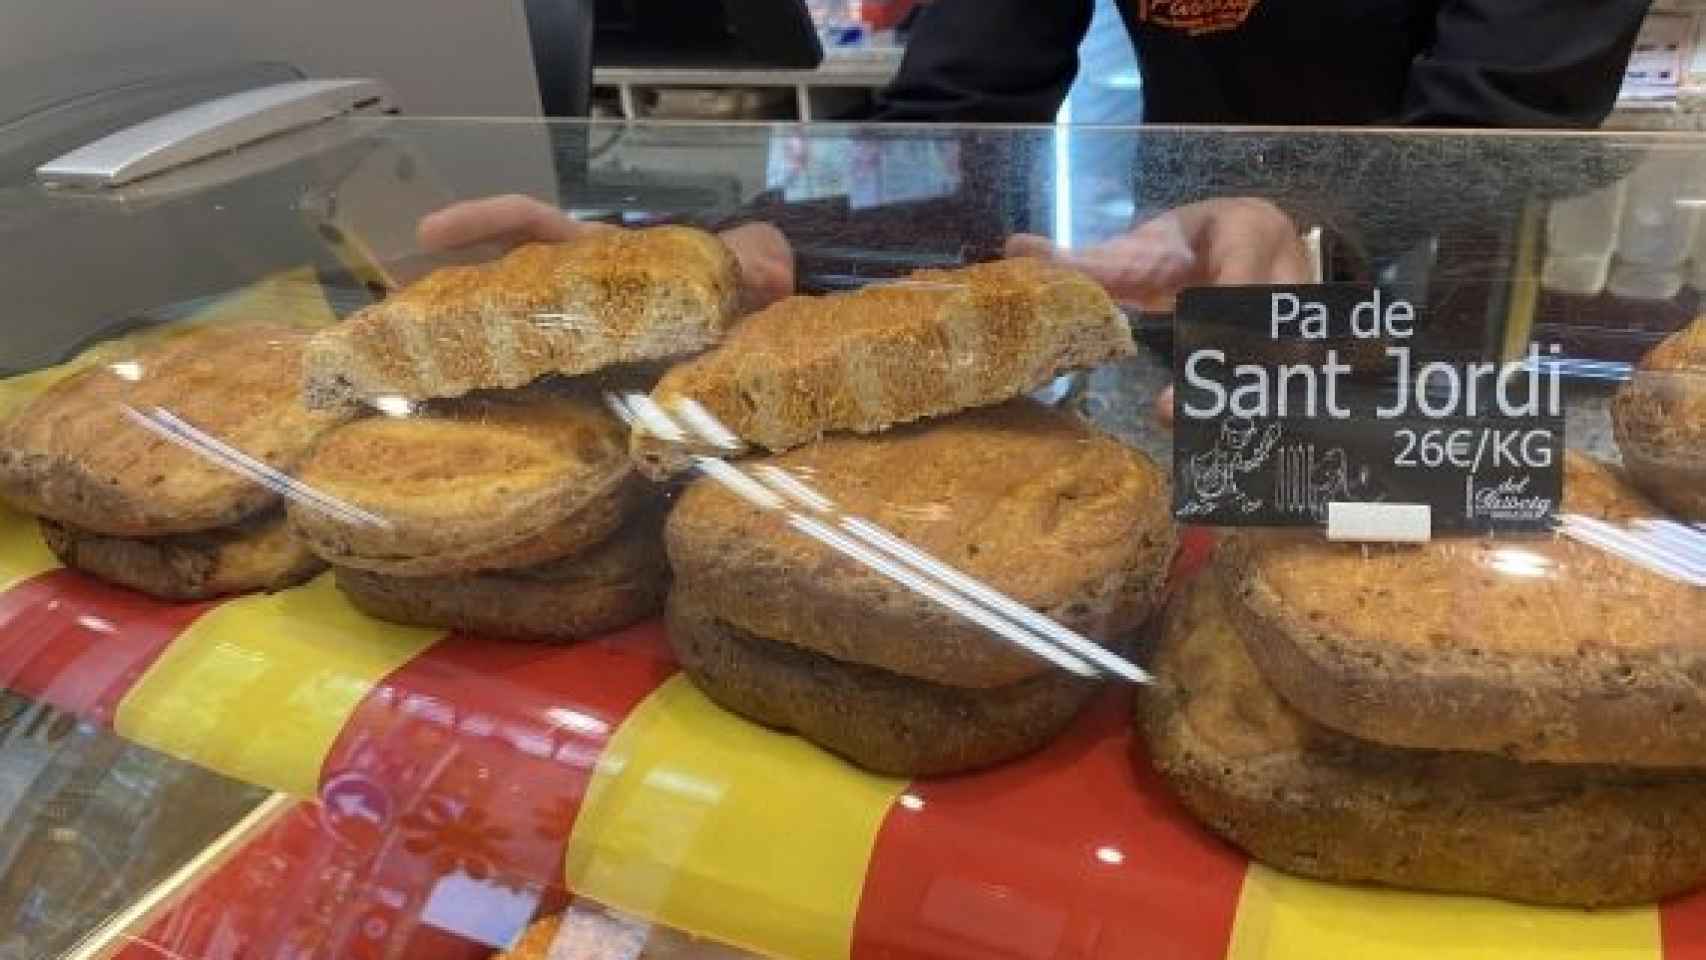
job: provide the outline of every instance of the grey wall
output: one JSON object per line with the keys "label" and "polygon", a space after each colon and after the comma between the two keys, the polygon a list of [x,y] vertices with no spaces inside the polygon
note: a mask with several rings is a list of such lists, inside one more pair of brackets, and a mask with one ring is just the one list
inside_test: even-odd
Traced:
{"label": "grey wall", "polygon": [[0,76],[6,77],[0,107],[26,105],[34,92],[29,78],[61,75],[69,68],[88,78],[132,73],[138,64],[184,67],[242,60],[283,59],[314,76],[373,76],[389,81],[406,111],[412,114],[471,115],[538,115],[540,105],[520,0],[0,0]]}

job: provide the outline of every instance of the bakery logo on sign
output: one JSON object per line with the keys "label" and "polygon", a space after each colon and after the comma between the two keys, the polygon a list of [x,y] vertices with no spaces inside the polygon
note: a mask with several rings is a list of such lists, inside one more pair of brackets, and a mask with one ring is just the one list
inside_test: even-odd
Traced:
{"label": "bakery logo on sign", "polygon": [[1189,291],[1179,300],[1175,448],[1175,515],[1182,521],[1231,525],[1311,525],[1323,523],[1334,502],[1427,503],[1437,529],[1516,529],[1545,527],[1551,521],[1561,496],[1563,431],[1561,375],[1542,359],[1559,348],[1531,345],[1523,358],[1502,362],[1460,360],[1466,350],[1430,341],[1422,314],[1411,301],[1360,285],[1216,288]]}
{"label": "bakery logo on sign", "polygon": [[1235,29],[1242,25],[1260,0],[1140,0],[1138,17],[1140,21],[1164,28],[1184,31],[1192,36]]}

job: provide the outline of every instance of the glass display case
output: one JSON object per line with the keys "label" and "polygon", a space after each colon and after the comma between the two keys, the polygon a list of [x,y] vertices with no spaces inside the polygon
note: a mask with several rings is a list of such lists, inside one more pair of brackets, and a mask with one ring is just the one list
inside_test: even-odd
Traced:
{"label": "glass display case", "polygon": [[1706,138],[1658,134],[590,123],[343,116],[207,152],[148,175],[18,179],[0,188],[0,274],[12,294],[0,345],[0,957],[269,958],[1618,956],[1706,954],[1706,320],[1697,320]]}

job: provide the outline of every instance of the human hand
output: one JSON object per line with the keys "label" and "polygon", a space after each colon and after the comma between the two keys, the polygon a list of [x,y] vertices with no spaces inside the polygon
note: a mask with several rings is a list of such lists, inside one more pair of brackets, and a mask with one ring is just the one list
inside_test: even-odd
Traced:
{"label": "human hand", "polygon": [[[1149,311],[1171,311],[1181,290],[1195,286],[1308,283],[1312,274],[1308,254],[1293,220],[1273,204],[1259,198],[1225,198],[1197,202],[1165,212],[1108,241],[1080,250],[1062,250],[1040,235],[1021,234],[1008,238],[1006,255],[1040,257],[1079,269],[1104,285],[1115,301]],[[1172,425],[1174,391],[1168,386],[1157,400],[1156,415],[1164,425]]]}
{"label": "human hand", "polygon": [[[422,250],[444,252],[490,242],[506,248],[529,242],[561,242],[619,227],[607,224],[576,221],[557,208],[530,197],[513,194],[460,202],[423,217],[417,226],[417,241]],[[718,234],[736,258],[741,276],[741,310],[749,313],[794,293],[794,262],[792,248],[784,235],[769,223],[746,223]]]}

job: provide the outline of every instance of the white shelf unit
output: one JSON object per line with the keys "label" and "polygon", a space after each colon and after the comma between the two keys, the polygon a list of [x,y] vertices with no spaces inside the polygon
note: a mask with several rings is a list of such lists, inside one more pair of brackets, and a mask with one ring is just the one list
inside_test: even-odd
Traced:
{"label": "white shelf unit", "polygon": [[624,119],[639,119],[644,91],[660,89],[734,90],[786,88],[792,92],[798,121],[824,120],[840,106],[885,86],[897,71],[903,51],[896,46],[867,50],[829,53],[817,69],[602,67],[594,69],[594,94],[614,92]]}

